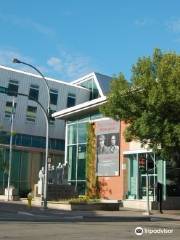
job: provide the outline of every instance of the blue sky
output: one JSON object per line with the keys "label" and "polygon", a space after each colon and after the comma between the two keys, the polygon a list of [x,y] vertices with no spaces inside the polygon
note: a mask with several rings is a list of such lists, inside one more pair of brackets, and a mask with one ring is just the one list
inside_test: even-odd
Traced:
{"label": "blue sky", "polygon": [[[180,0],[153,0],[149,1],[141,0],[72,0],[53,0],[49,1],[37,0],[26,1],[22,0],[1,1],[0,10],[0,27],[1,31],[0,44],[0,64],[13,67],[24,70],[24,66],[11,63],[12,58],[16,57],[37,67],[47,76],[66,81],[70,81],[94,71],[109,75],[117,74],[123,72],[128,80],[131,75],[131,67],[137,61],[138,57],[151,55],[154,48],[159,48],[165,51],[174,51],[179,54],[180,52]],[[26,72],[33,70],[25,68]]]}

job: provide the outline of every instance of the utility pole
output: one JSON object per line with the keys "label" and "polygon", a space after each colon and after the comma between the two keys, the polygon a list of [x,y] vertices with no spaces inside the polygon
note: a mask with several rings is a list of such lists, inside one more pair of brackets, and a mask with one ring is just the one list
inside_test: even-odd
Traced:
{"label": "utility pole", "polygon": [[11,122],[10,137],[9,152],[9,163],[8,178],[8,202],[10,199],[10,195],[9,197],[10,191],[11,175],[12,158],[12,151],[13,137],[14,121],[15,105],[15,98],[13,95],[12,107],[11,118]]}
{"label": "utility pole", "polygon": [[47,207],[47,199],[48,181],[48,162],[49,144],[49,125],[50,107],[50,89],[47,81],[45,77],[39,69],[38,69],[34,66],[28,63],[22,61],[16,58],[14,58],[12,63],[23,64],[27,66],[28,66],[33,69],[41,76],[43,81],[44,81],[47,91],[47,100],[46,121],[46,140],[45,157],[44,167],[45,169],[44,178],[43,195],[42,204],[44,209],[48,208]]}

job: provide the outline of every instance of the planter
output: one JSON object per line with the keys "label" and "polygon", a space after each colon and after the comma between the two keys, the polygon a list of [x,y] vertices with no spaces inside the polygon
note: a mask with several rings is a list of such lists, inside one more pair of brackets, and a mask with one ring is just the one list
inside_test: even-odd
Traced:
{"label": "planter", "polygon": [[98,210],[111,211],[119,211],[120,205],[120,203],[60,203],[56,204],[48,203],[49,206],[53,208],[55,207],[56,208],[63,210],[67,210],[71,211],[71,210],[88,211],[94,211]]}

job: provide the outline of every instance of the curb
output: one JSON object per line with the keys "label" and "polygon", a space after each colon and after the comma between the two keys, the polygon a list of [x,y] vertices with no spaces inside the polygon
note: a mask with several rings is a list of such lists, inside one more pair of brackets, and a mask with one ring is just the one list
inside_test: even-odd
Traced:
{"label": "curb", "polygon": [[128,217],[130,216],[124,217],[115,217],[107,216],[109,217],[100,216],[102,217],[96,216],[98,217],[90,216],[64,216],[66,217],[56,218],[48,218],[50,217],[44,218],[38,218],[34,217],[26,218],[15,218],[11,217],[7,218],[0,218],[0,222],[40,222],[138,222],[151,221],[151,218],[149,217]]}

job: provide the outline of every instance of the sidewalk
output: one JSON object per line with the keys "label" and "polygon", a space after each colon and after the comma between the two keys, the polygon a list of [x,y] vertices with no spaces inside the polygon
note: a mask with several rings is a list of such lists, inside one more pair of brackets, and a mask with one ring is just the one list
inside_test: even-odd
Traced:
{"label": "sidewalk", "polygon": [[151,215],[148,216],[144,214],[146,212],[130,209],[120,208],[120,211],[82,211],[78,210],[74,211],[70,211],[59,209],[59,204],[51,202],[48,203],[48,209],[43,209],[40,205],[40,201],[39,203],[35,202],[32,203],[32,208],[27,207],[27,200],[25,201],[9,201],[11,202],[0,201],[0,212],[11,214],[12,213],[21,213],[28,214],[35,216],[39,216],[39,220],[43,219],[51,221],[62,221],[66,220],[87,221],[105,221],[109,222],[118,221],[156,221],[180,221],[180,210],[165,210],[162,215],[157,211],[152,211]]}

